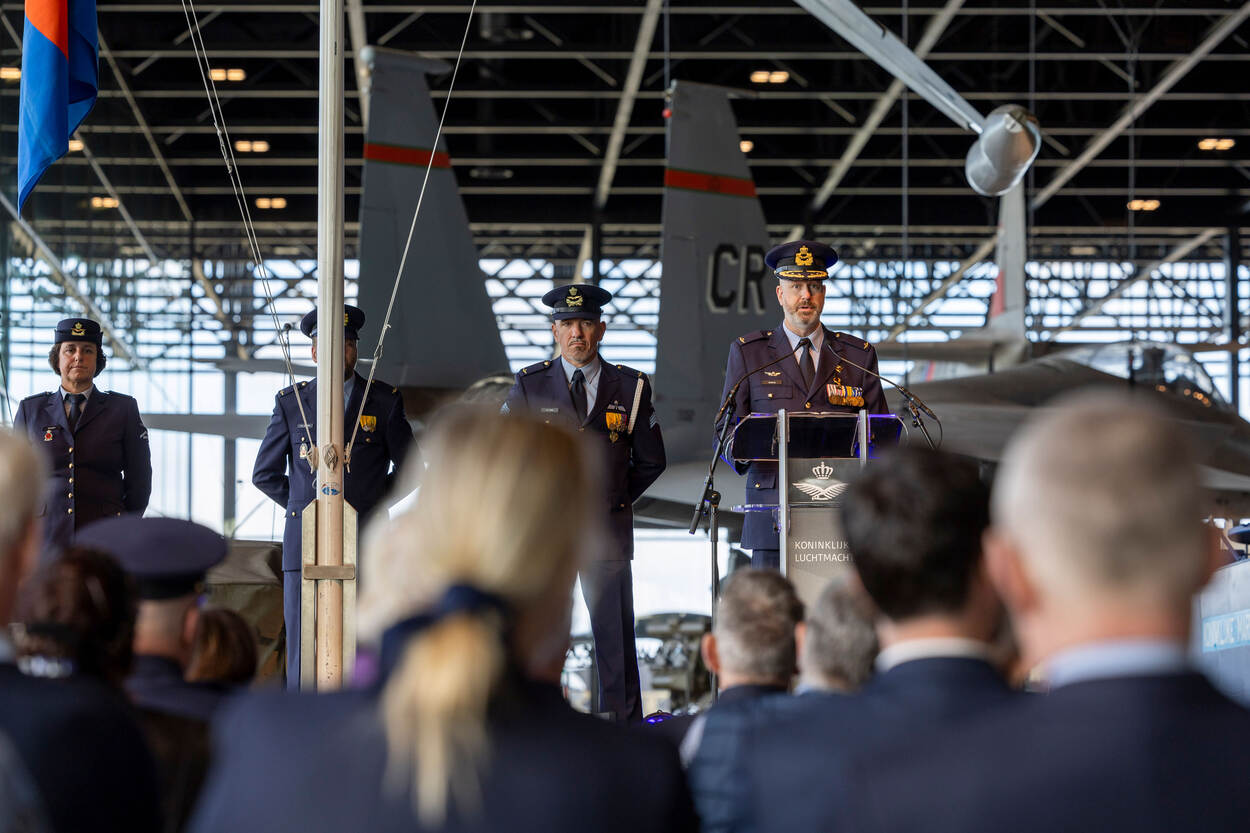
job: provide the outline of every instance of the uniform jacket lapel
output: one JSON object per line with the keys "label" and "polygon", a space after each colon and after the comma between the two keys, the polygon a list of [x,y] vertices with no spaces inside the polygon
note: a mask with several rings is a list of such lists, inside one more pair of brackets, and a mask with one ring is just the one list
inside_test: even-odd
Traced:
{"label": "uniform jacket lapel", "polygon": [[814,395],[818,392],[836,376],[840,376],[845,369],[838,370],[842,360],[834,348],[834,342],[833,333],[827,328],[823,328],[823,344],[820,354],[820,361],[814,379],[814,390],[809,394]]}
{"label": "uniform jacket lapel", "polygon": [[63,399],[58,390],[48,394],[47,401],[41,411],[41,418],[44,422],[37,428],[44,429],[50,426],[56,426],[65,431],[67,436],[72,434],[69,429],[68,422],[65,415]]}
{"label": "uniform jacket lapel", "polygon": [[[75,429],[75,433],[81,430],[100,413],[108,409],[109,397],[107,392],[95,389],[87,399]],[[64,412],[62,407],[61,412],[63,417]]]}
{"label": "uniform jacket lapel", "polygon": [[621,401],[622,396],[621,385],[622,375],[615,366],[610,365],[600,357],[600,373],[595,402],[593,408],[591,408],[583,425],[589,425],[595,422],[606,409],[608,404],[614,401]]}
{"label": "uniform jacket lapel", "polygon": [[[779,325],[768,343],[774,359],[787,353],[791,353],[791,361],[780,361],[780,368],[799,390],[806,390],[806,386],[793,351],[790,346],[789,340],[784,330],[784,325]],[[750,370],[754,368],[746,368]]]}
{"label": "uniform jacket lapel", "polygon": [[567,413],[575,418],[575,408],[571,396],[571,391],[564,370],[562,359],[557,358],[546,368],[544,379],[546,389],[545,394],[550,401],[559,405],[562,410],[567,409]]}

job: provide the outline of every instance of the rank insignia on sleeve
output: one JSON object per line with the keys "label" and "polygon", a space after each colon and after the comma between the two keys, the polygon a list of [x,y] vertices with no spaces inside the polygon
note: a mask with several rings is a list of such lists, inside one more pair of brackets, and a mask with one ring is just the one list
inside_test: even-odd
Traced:
{"label": "rank insignia on sleeve", "polygon": [[360,427],[366,432],[372,432],[376,430],[377,420],[376,416],[366,415],[361,415],[360,420]]}

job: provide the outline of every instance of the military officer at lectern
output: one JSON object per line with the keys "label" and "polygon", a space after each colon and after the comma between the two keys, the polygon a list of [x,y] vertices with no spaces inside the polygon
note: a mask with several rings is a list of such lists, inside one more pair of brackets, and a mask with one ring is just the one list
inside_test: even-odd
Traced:
{"label": "military officer at lectern", "polygon": [[[878,361],[873,345],[847,333],[831,331],[821,324],[829,268],[837,262],[837,254],[831,247],[814,241],[795,241],[772,248],[764,258],[778,279],[776,293],[784,318],[776,329],[751,331],[730,343],[722,402],[738,379],[788,353],[794,353],[794,361],[784,361],[750,375],[740,386],[735,403],[735,421],[753,413],[774,413],[780,410],[807,412],[856,412],[864,408],[873,413],[889,413],[879,378],[854,366],[859,365],[876,373]],[[772,512],[747,512],[744,523],[741,546],[751,549],[753,567],[779,568],[779,538]],[[754,463],[734,468],[747,474],[746,499],[749,504],[776,504],[778,500],[777,463]]]}
{"label": "military officer at lectern", "polygon": [[553,308],[552,332],[561,356],[532,365],[518,372],[502,411],[527,409],[592,436],[604,453],[606,480],[603,493],[608,506],[611,539],[607,548],[595,551],[596,558],[583,567],[579,574],[591,621],[599,683],[599,708],[621,722],[641,723],[642,706],[635,644],[631,561],[633,554],[632,505],[664,470],[666,463],[662,436],[652,404],[650,382],[641,371],[603,361],[597,351],[607,326],[601,319],[602,308],[613,296],[595,285],[575,284],[554,288],[543,297],[543,303]]}
{"label": "military officer at lectern", "polygon": [[[286,629],[287,687],[298,687],[300,662],[301,518],[304,508],[315,499],[315,475],[305,457],[316,444],[316,380],[284,388],[277,394],[274,412],[256,458],[252,478],[254,485],[286,510],[283,543],[284,615]],[[365,394],[366,380],[356,372],[358,334],[366,319],[360,308],[347,305],[343,317],[345,331],[344,390],[345,414],[343,446],[351,441],[353,426],[363,398],[364,404],[348,469],[344,473],[344,499],[356,510],[361,528],[395,482],[396,474],[414,441],[398,389],[376,379]],[[317,310],[313,310],[301,319],[301,332],[313,339],[311,354],[316,363]]]}
{"label": "military officer at lectern", "polygon": [[141,515],[147,508],[151,492],[152,470],[148,435],[134,397],[94,387],[94,380],[106,367],[100,324],[87,318],[70,318],[58,322],[48,362],[61,379],[58,390],[29,396],[20,403],[14,419],[14,429],[23,432],[44,451],[51,470],[42,514],[44,542],[40,561],[45,562],[75,541],[76,531],[97,519],[129,513]]}

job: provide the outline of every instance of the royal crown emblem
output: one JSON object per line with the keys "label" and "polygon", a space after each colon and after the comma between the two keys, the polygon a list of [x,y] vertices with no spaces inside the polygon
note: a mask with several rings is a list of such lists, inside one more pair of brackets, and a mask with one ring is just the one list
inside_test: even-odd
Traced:
{"label": "royal crown emblem", "polygon": [[579,290],[575,287],[570,287],[566,299],[566,305],[572,307],[580,307],[584,300]]}
{"label": "royal crown emblem", "polygon": [[813,256],[809,249],[805,246],[801,246],[795,257],[795,264],[798,266],[811,266],[813,263]]}
{"label": "royal crown emblem", "polygon": [[[807,481],[800,481],[793,484],[795,488],[815,501],[832,501],[839,497],[848,488],[848,484],[841,481],[834,480],[826,485],[821,485]],[[834,473],[834,469],[823,461],[811,469],[812,475],[819,481],[830,481]]]}
{"label": "royal crown emblem", "polygon": [[823,461],[817,466],[812,468],[812,474],[818,479],[823,480],[827,480],[831,478],[834,472],[833,468]]}
{"label": "royal crown emblem", "polygon": [[71,330],[71,335],[80,336],[86,335],[85,329],[83,323],[80,321],[76,321]]}

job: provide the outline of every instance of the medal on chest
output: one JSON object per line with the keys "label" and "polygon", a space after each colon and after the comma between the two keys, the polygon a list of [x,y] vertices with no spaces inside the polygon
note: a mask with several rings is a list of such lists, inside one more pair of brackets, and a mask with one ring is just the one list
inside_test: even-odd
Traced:
{"label": "medal on chest", "polygon": [[620,433],[624,427],[624,413],[613,410],[609,410],[605,412],[605,424],[608,429],[610,442],[616,443],[620,438]]}

